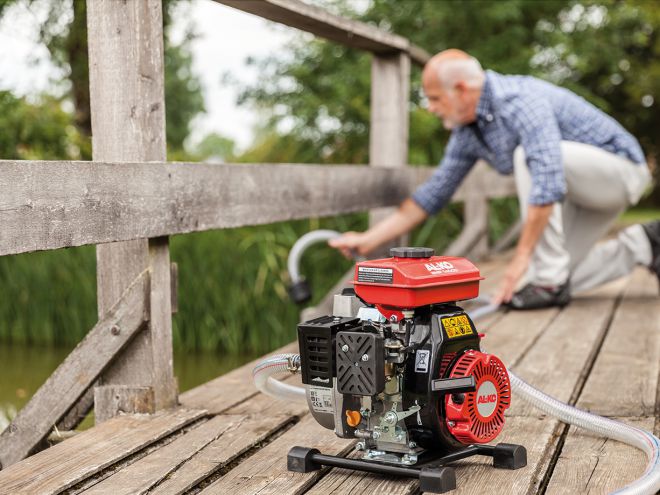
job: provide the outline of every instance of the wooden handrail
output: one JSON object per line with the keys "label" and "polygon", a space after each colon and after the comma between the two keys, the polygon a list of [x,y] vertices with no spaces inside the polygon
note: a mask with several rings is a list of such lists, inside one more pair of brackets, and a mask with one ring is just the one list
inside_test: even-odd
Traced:
{"label": "wooden handrail", "polygon": [[389,54],[399,52],[407,53],[414,63],[423,66],[430,57],[426,51],[419,47],[414,45],[407,39],[401,36],[389,33],[368,24],[334,15],[321,8],[310,5],[298,0],[213,0],[219,3],[277,22],[296,28],[350,47],[368,51],[377,54]]}
{"label": "wooden handrail", "polygon": [[[153,162],[138,164],[132,163],[0,161],[0,182],[5,192],[0,203],[0,255],[154,237],[215,229],[264,224],[273,222],[362,211],[377,207],[396,205],[434,170],[427,167],[392,168],[351,165],[222,165]],[[454,197],[457,202],[476,195],[486,198],[509,197],[515,190],[511,179],[499,176],[487,167],[476,167]]]}

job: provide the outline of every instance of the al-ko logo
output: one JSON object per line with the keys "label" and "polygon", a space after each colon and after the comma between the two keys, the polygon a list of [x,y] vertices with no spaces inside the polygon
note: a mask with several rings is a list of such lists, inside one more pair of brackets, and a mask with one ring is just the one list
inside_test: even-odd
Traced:
{"label": "al-ko logo", "polygon": [[451,262],[444,261],[434,262],[425,264],[426,269],[432,274],[447,273],[457,272],[458,271]]}

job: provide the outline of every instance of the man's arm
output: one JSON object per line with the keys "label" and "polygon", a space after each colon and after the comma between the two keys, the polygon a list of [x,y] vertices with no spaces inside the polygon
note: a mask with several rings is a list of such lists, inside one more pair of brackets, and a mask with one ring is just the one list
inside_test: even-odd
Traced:
{"label": "man's arm", "polygon": [[366,255],[381,245],[398,237],[410,231],[428,217],[428,213],[413,200],[408,197],[395,212],[365,232],[347,232],[340,237],[330,241],[329,245],[340,250],[345,256],[351,258],[353,254]]}
{"label": "man's arm", "polygon": [[513,259],[509,264],[505,273],[504,278],[496,294],[492,299],[492,303],[496,305],[510,301],[518,282],[527,270],[534,249],[543,231],[548,223],[554,204],[546,205],[528,205],[527,217],[523,225],[521,235],[519,239]]}
{"label": "man's arm", "polygon": [[409,232],[428,217],[441,209],[449,200],[477,159],[475,149],[474,136],[466,131],[453,131],[448,143],[441,163],[431,177],[424,183],[416,189],[411,198],[405,200],[394,213],[365,232],[347,232],[340,237],[329,242],[330,246],[339,249],[347,258],[355,254],[367,255],[381,245]]}

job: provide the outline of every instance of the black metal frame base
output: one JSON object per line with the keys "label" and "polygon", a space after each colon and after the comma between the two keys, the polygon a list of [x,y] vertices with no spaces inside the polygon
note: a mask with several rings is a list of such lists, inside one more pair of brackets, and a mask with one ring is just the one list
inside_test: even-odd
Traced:
{"label": "black metal frame base", "polygon": [[520,445],[501,443],[496,445],[472,445],[453,453],[436,458],[431,461],[415,467],[407,467],[357,459],[353,459],[321,454],[319,450],[296,446],[289,451],[287,458],[287,467],[289,471],[305,473],[320,469],[324,466],[336,467],[396,476],[415,478],[420,479],[420,488],[422,492],[443,493],[456,489],[456,480],[454,468],[445,466],[445,464],[476,455],[489,456],[493,458],[493,466],[497,468],[514,470],[527,466],[526,448]]}

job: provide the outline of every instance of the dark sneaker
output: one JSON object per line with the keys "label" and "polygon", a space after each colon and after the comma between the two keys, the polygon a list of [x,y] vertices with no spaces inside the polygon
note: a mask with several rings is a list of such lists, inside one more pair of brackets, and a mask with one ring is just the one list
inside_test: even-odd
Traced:
{"label": "dark sneaker", "polygon": [[547,308],[555,306],[564,307],[570,302],[570,285],[568,281],[560,286],[550,287],[539,286],[532,284],[528,284],[519,291],[514,294],[510,302],[505,304],[508,308],[519,310]]}
{"label": "dark sneaker", "polygon": [[642,225],[645,232],[649,239],[652,250],[652,259],[651,264],[649,267],[651,271],[655,273],[660,284],[660,220],[656,220]]}

